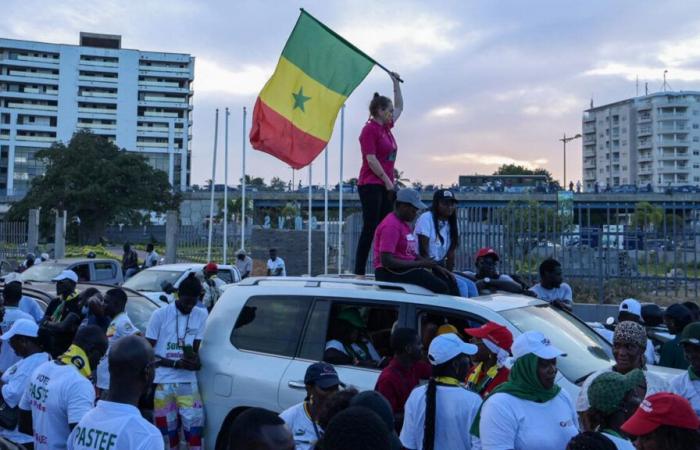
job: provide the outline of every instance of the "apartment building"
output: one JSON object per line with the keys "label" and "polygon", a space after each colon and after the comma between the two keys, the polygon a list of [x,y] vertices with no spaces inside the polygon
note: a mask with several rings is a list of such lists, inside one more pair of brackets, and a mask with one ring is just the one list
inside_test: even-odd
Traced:
{"label": "apartment building", "polygon": [[121,36],[89,33],[80,33],[79,45],[53,44],[0,38],[0,195],[19,198],[27,192],[32,178],[43,173],[44,168],[35,157],[35,153],[57,141],[67,143],[76,130],[86,129],[103,136],[126,150],[143,154],[152,166],[168,173],[170,183],[176,189],[184,190],[189,184],[190,168],[194,58],[187,54],[144,51],[121,48]]}
{"label": "apartment building", "polygon": [[593,191],[597,182],[601,190],[607,186],[636,185],[640,187],[651,185],[654,190],[659,191],[667,187],[691,185],[700,187],[700,92],[692,91],[682,92],[661,92],[624,100],[584,111],[582,124],[583,168],[584,187],[588,191]]}

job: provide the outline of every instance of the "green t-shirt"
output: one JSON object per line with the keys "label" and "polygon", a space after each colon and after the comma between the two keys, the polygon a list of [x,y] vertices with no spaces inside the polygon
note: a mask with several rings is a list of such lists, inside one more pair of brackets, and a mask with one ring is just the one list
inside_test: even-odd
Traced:
{"label": "green t-shirt", "polygon": [[671,340],[662,345],[660,352],[660,358],[659,365],[661,366],[685,370],[688,368],[688,363],[685,358],[684,352],[679,342],[680,336],[677,335]]}

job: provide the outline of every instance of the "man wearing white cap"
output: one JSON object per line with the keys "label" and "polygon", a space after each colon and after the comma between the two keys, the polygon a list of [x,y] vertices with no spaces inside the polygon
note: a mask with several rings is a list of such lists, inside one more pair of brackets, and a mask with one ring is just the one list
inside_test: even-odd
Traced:
{"label": "man wearing white cap", "polygon": [[[629,298],[620,303],[618,317],[618,323],[625,321],[630,321],[643,324],[642,313],[642,308],[640,302],[633,298]],[[644,355],[646,359],[646,363],[652,365],[656,364],[656,357],[654,347],[652,341],[647,338]],[[611,344],[613,343],[613,339],[614,331],[606,328],[597,328],[594,330]]]}
{"label": "man wearing white cap", "polygon": [[496,388],[484,402],[480,415],[471,430],[473,434],[480,436],[482,448],[486,450],[560,450],[566,448],[569,440],[578,433],[578,420],[572,400],[567,393],[555,384],[557,358],[566,355],[552,344],[541,332],[529,331],[517,337],[513,343],[512,350],[515,362],[511,370],[509,381]]}
{"label": "man wearing white cap", "polygon": [[[41,321],[44,316],[44,312],[39,305],[33,298],[23,295],[22,296],[17,307],[22,311],[27,313],[32,316],[37,323]],[[13,283],[18,283],[21,287],[23,283],[20,273],[12,272],[4,276],[3,280],[6,285]]]}
{"label": "man wearing white cap", "polygon": [[[38,325],[32,319],[19,319],[13,323],[10,329],[0,337],[3,347],[7,346],[12,348],[21,359],[1,375],[2,387],[0,391],[2,399],[9,407],[13,408],[17,406],[29,383],[30,376],[38,366],[50,360],[48,353],[43,352],[38,341]],[[33,442],[33,437],[19,432],[16,428],[12,431],[0,427],[0,435],[16,444],[27,444]]]}
{"label": "man wearing white cap", "polygon": [[[22,286],[18,283],[9,283],[4,286],[3,291],[3,304],[5,311],[0,324],[0,331],[3,333],[7,332],[17,320],[26,319],[33,321],[33,317],[17,308],[22,295]],[[2,345],[0,348],[0,373],[5,372],[9,367],[18,362],[20,358],[9,345]]]}
{"label": "man wearing white cap", "polygon": [[47,349],[55,358],[63,353],[69,346],[78,328],[84,317],[78,300],[80,295],[76,289],[78,277],[73,270],[64,270],[52,280],[56,285],[56,292],[58,297],[51,301],[40,324],[43,333],[47,334]]}
{"label": "man wearing white cap", "polygon": [[405,404],[403,425],[400,436],[401,443],[406,449],[415,450],[470,450],[474,439],[469,432],[469,428],[475,419],[481,403],[479,395],[466,389],[461,383],[465,378],[470,364],[470,355],[477,354],[477,346],[465,342],[453,332],[435,337],[429,347],[428,358],[432,366],[433,375],[429,383],[413,390]]}
{"label": "man wearing white cap", "polygon": [[242,279],[244,279],[252,275],[253,265],[253,261],[251,257],[247,255],[245,249],[239,249],[236,255],[236,262],[235,264],[239,271]]}

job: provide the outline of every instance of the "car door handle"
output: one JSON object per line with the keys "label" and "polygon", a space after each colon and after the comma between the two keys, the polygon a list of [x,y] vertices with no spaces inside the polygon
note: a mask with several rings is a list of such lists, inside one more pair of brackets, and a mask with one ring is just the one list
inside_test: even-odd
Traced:
{"label": "car door handle", "polygon": [[306,389],[306,387],[303,381],[289,381],[288,384],[289,387],[293,389]]}

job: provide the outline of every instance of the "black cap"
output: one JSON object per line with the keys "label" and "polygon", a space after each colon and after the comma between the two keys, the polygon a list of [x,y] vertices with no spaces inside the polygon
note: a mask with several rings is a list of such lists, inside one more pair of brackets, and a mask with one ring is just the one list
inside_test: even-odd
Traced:
{"label": "black cap", "polygon": [[445,189],[441,189],[434,192],[433,201],[448,200],[455,202],[457,202],[457,200],[453,192],[449,190]]}
{"label": "black cap", "polygon": [[304,383],[307,385],[315,385],[322,389],[327,389],[339,385],[343,385],[340,381],[337,373],[333,366],[324,362],[318,362],[312,364],[307,368],[304,379]]}

